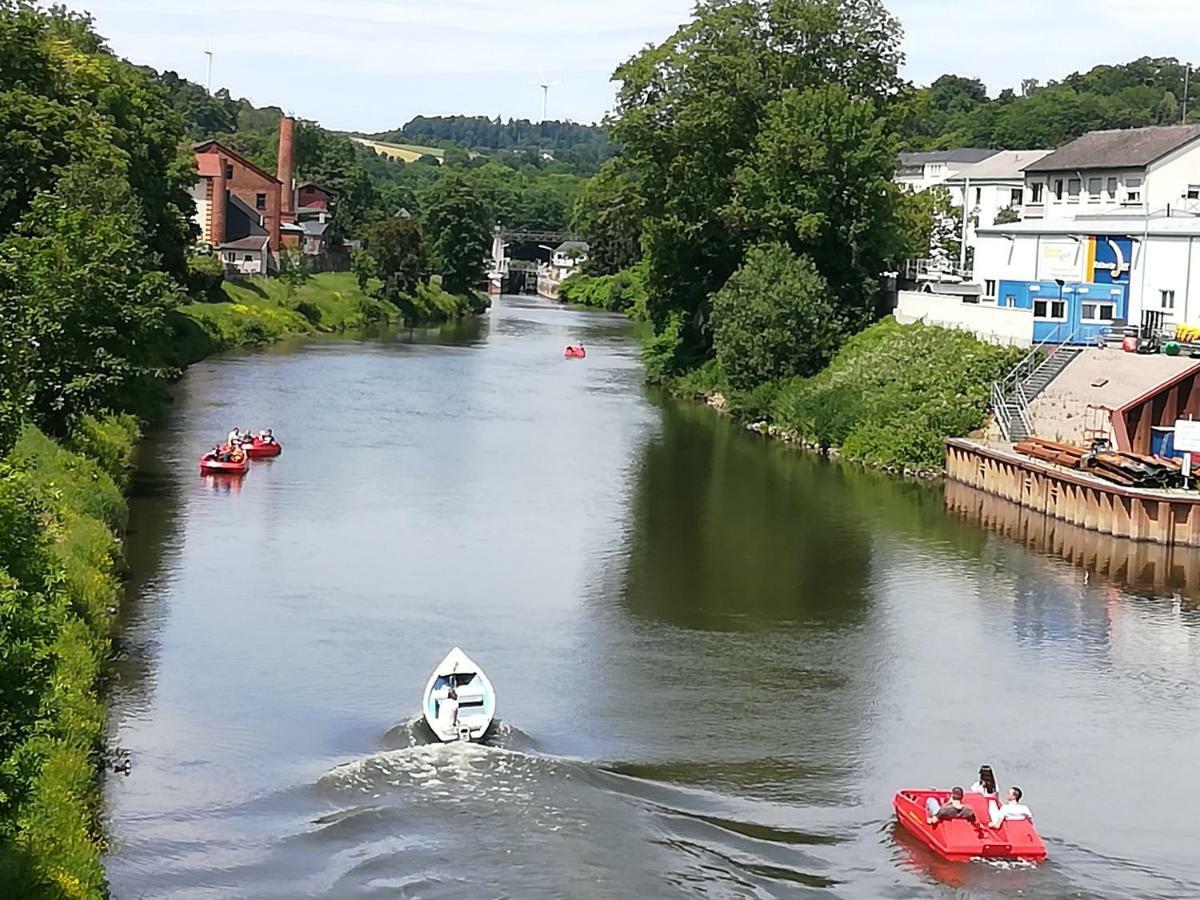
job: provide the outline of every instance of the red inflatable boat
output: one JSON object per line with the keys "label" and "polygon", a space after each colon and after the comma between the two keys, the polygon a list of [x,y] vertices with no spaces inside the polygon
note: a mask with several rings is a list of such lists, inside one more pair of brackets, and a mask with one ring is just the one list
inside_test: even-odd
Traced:
{"label": "red inflatable boat", "polygon": [[997,830],[989,826],[988,800],[982,794],[966,793],[962,802],[975,812],[976,823],[963,820],[945,820],[933,825],[928,824],[927,800],[932,797],[939,806],[950,800],[950,791],[926,789],[921,790],[902,790],[895,795],[894,807],[899,823],[908,831],[940,855],[950,860],[961,861],[977,858],[1043,860],[1047,855],[1045,846],[1030,821],[1004,821]]}
{"label": "red inflatable boat", "polygon": [[277,457],[282,451],[282,447],[280,443],[276,441],[264,441],[255,436],[252,441],[243,443],[242,447],[250,459],[261,459]]}
{"label": "red inflatable boat", "polygon": [[232,453],[232,458],[228,461],[222,461],[210,453],[201,458],[199,465],[201,474],[231,475],[238,476],[246,474],[250,467],[250,461],[246,453],[239,450]]}
{"label": "red inflatable boat", "polygon": [[586,350],[581,346],[577,347],[569,346],[564,351],[564,357],[569,358],[586,358]]}

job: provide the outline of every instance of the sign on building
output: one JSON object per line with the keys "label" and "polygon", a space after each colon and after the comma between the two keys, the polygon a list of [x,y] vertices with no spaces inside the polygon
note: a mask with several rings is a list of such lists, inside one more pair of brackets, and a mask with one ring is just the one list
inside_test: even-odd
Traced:
{"label": "sign on building", "polygon": [[1200,420],[1177,420],[1175,424],[1174,448],[1185,453],[1200,453]]}

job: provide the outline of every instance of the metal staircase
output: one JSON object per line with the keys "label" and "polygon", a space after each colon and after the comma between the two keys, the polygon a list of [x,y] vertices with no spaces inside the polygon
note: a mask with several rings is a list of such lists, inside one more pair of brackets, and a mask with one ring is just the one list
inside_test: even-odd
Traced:
{"label": "metal staircase", "polygon": [[1004,440],[1016,443],[1032,436],[1034,430],[1028,406],[1082,351],[1081,347],[1071,345],[1074,338],[1073,334],[1062,340],[1052,338],[1037,345],[1000,381],[993,383],[991,390],[991,405]]}

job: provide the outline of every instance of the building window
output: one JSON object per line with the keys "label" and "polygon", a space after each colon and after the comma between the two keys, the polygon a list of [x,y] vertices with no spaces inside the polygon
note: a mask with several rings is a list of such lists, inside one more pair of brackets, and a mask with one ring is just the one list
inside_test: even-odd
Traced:
{"label": "building window", "polygon": [[1088,198],[1090,203],[1096,203],[1100,202],[1103,182],[1102,178],[1098,177],[1090,177],[1088,180]]}
{"label": "building window", "polygon": [[267,206],[267,195],[264,193],[256,193],[255,204],[257,210],[265,210]]}
{"label": "building window", "polygon": [[988,279],[984,283],[984,296],[988,298],[994,298],[996,295],[996,289],[997,285],[996,280]]}
{"label": "building window", "polygon": [[1068,203],[1078,203],[1081,192],[1082,183],[1080,178],[1070,178],[1067,186],[1068,194]]}
{"label": "building window", "polygon": [[225,257],[226,261],[231,262],[236,262],[236,253],[232,252],[226,252]]}
{"label": "building window", "polygon": [[228,180],[234,178],[234,170],[232,164],[226,164],[224,168],[225,170],[225,178]]}
{"label": "building window", "polygon": [[[1016,188],[1011,190],[1010,199],[1010,205],[1015,207],[1021,205],[1023,201],[1023,189]],[[1040,189],[1040,184],[1036,186]]]}
{"label": "building window", "polygon": [[1200,201],[1200,185],[1189,185],[1186,192],[1186,199],[1193,201]]}
{"label": "building window", "polygon": [[1126,180],[1126,204],[1141,204],[1141,199],[1142,179],[1139,177],[1131,177]]}
{"label": "building window", "polygon": [[1116,200],[1118,193],[1118,179],[1115,177],[1109,177],[1107,180],[1106,191],[1109,200]]}
{"label": "building window", "polygon": [[252,262],[254,261],[254,257],[250,254],[246,254],[243,258],[245,262]]}
{"label": "building window", "polygon": [[1060,178],[1061,179],[1055,179],[1054,184],[1054,193],[1056,201],[1060,201],[1063,199],[1064,187],[1064,180]]}
{"label": "building window", "polygon": [[974,200],[976,207],[982,203],[982,188],[975,188],[975,200]]}
{"label": "building window", "polygon": [[1016,295],[1012,294],[1005,295],[1004,303],[1002,305],[1006,307],[1016,307]]}
{"label": "building window", "polygon": [[1035,182],[1030,184],[1031,197],[1030,204],[1042,204],[1044,201],[1044,183],[1040,182]]}
{"label": "building window", "polygon": [[1160,290],[1161,306],[1162,310],[1173,310],[1175,307],[1175,290]]}
{"label": "building window", "polygon": [[1035,299],[1033,304],[1034,312],[1034,317],[1037,319],[1065,321],[1066,317],[1066,300]]}
{"label": "building window", "polygon": [[1116,316],[1116,308],[1114,303],[1083,303],[1081,309],[1081,320],[1091,322],[1112,322]]}

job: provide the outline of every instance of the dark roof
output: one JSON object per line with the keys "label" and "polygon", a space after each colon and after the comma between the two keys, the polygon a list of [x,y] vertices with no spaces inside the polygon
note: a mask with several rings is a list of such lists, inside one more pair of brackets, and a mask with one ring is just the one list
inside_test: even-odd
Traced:
{"label": "dark roof", "polygon": [[302,228],[307,235],[319,237],[325,233],[329,228],[331,223],[327,221],[323,222],[315,220],[306,220],[299,223]]}
{"label": "dark roof", "polygon": [[907,152],[899,154],[901,166],[907,167],[914,166],[922,166],[928,163],[978,163],[994,155],[999,151],[989,149],[971,148],[959,148],[951,150],[935,151]]}
{"label": "dark roof", "polygon": [[315,188],[323,193],[332,197],[336,196],[336,192],[318,183],[311,181],[306,181],[295,186],[297,191],[304,188]]}
{"label": "dark roof", "polygon": [[1180,125],[1176,126],[1160,126],[1132,129],[1097,131],[1084,135],[1026,167],[1025,172],[1110,168],[1145,167],[1200,137],[1200,125]]}
{"label": "dark roof", "polygon": [[263,249],[267,240],[266,235],[255,235],[241,238],[237,240],[225,242],[221,243],[218,249],[241,250],[254,250],[258,251]]}

